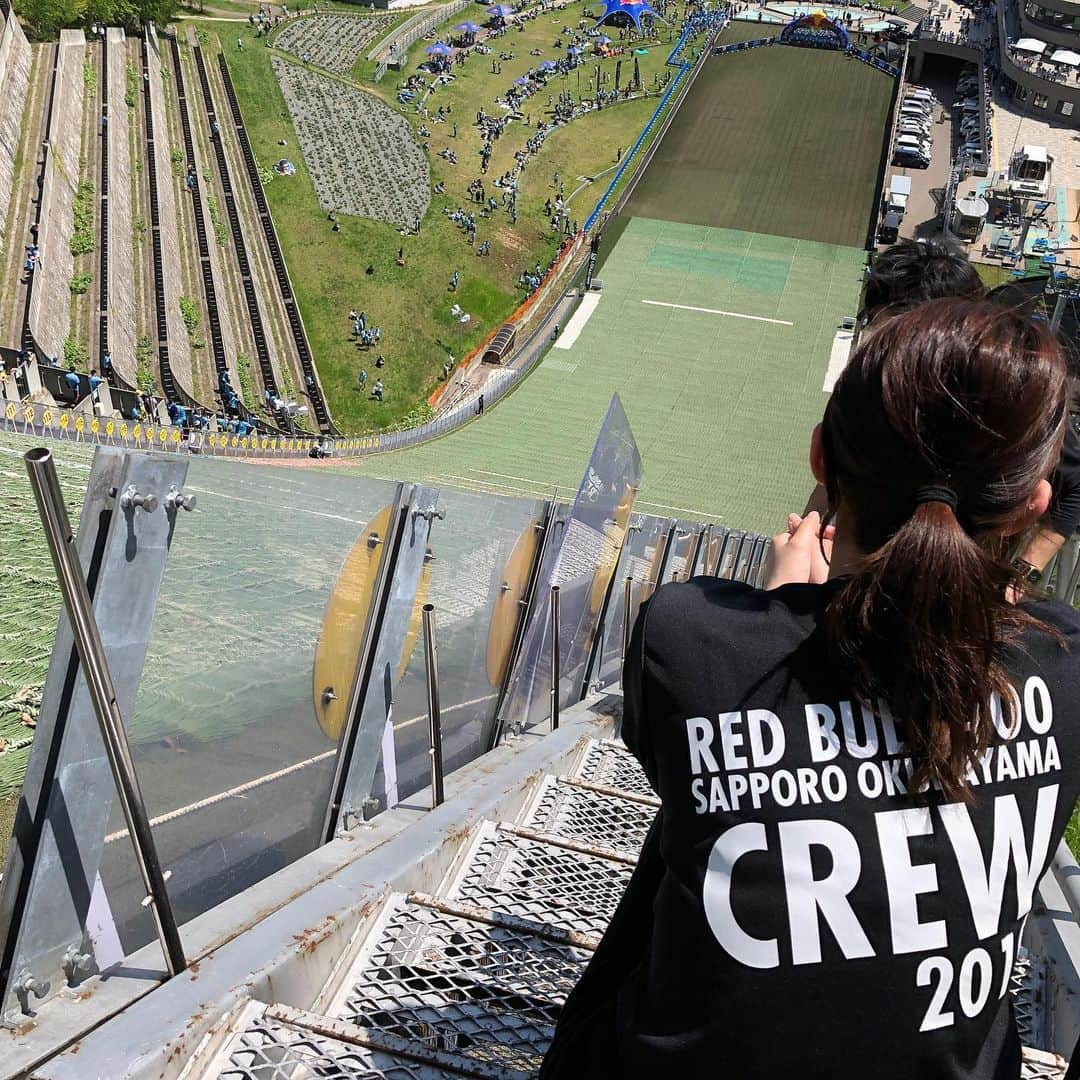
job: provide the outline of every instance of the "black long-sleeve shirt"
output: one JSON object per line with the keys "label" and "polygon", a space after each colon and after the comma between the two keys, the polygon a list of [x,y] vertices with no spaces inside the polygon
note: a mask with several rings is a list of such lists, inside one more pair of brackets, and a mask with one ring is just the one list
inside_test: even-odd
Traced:
{"label": "black long-sleeve shirt", "polygon": [[950,805],[936,791],[920,798],[905,792],[912,766],[903,746],[903,726],[884,707],[862,708],[831,669],[825,653],[821,615],[837,583],[786,587],[770,592],[708,578],[661,588],[638,619],[624,674],[624,736],[663,802],[626,893],[587,972],[568,1000],[541,1075],[546,1080],[654,1077],[749,1080],[795,1075],[806,1080],[873,1077],[878,1080],[1017,1080],[1020,1050],[1006,987],[1035,885],[1048,865],[1080,791],[1076,766],[1080,712],[1080,623],[1072,610],[1051,602],[1037,605],[1037,615],[1065,635],[1068,652],[1043,632],[1031,632],[1005,663],[1023,704],[1018,730],[998,739],[972,771],[972,802]]}

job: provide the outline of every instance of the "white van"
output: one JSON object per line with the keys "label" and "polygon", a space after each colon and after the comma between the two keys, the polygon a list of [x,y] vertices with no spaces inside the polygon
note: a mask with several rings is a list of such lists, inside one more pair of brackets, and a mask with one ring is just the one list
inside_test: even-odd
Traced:
{"label": "white van", "polygon": [[932,117],[932,110],[917,103],[903,103],[900,108],[901,115],[913,115],[928,119]]}
{"label": "white van", "polygon": [[914,98],[926,101],[931,104],[936,103],[936,98],[930,90],[926,88],[917,86],[909,86],[905,94],[905,99],[910,98]]}

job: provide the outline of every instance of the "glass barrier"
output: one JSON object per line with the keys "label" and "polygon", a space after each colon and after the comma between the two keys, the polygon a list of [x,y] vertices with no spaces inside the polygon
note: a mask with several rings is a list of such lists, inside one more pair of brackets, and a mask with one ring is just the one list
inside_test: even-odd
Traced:
{"label": "glass barrier", "polygon": [[717,576],[725,541],[729,530],[723,526],[714,524],[707,527],[705,536],[699,552],[699,559],[694,571],[694,575],[702,575]]}
{"label": "glass barrier", "polygon": [[502,714],[507,722],[518,727],[532,727],[551,715],[551,587],[559,586],[560,705],[568,704],[580,698],[604,600],[619,556],[642,473],[640,455],[617,394],[611,402],[570,514],[558,513],[554,524],[563,526],[552,534],[538,578],[538,587]]}
{"label": "glass barrier", "polygon": [[[444,489],[439,492],[439,508],[446,518],[433,522],[429,544],[432,557],[421,581],[401,679],[394,695],[394,768],[398,798],[406,798],[431,782],[424,649],[419,617],[424,602],[433,604],[435,615],[444,770],[447,774],[489,750],[493,737],[497,702],[521,612],[521,604],[538,547],[545,502]],[[385,767],[376,782],[385,795]]]}
{"label": "glass barrier", "polygon": [[659,571],[672,523],[670,519],[634,514],[631,520],[619,565],[616,570],[606,616],[602,630],[603,640],[593,682],[597,689],[613,685],[621,680],[623,640],[627,606],[626,579],[630,578],[629,608],[631,630],[641,604],[651,595],[658,582]]}
{"label": "glass barrier", "polygon": [[[394,483],[306,469],[271,468],[225,461],[192,459],[184,490],[199,499],[195,512],[178,515],[129,733],[135,765],[143,788],[162,865],[171,871],[170,894],[181,923],[211,908],[319,845],[341,720],[323,713],[321,695],[331,681],[338,701],[345,700],[358,651],[379,547],[367,543],[394,497]],[[125,953],[155,937],[118,807],[112,808],[100,874]],[[324,618],[336,641],[323,639]]]}
{"label": "glass barrier", "polygon": [[680,520],[676,524],[671,543],[661,571],[659,584],[688,580],[692,575],[692,563],[697,553],[700,537],[705,527],[700,523]]}

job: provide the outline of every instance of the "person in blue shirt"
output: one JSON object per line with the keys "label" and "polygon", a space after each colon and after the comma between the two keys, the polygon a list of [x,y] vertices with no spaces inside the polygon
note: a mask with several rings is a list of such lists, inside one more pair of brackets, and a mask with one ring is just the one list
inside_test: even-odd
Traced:
{"label": "person in blue shirt", "polygon": [[79,375],[72,366],[63,377],[72,396],[72,403],[78,402],[80,395],[81,380]]}
{"label": "person in blue shirt", "polygon": [[91,393],[95,392],[101,385],[104,380],[101,378],[96,369],[92,369],[89,376],[89,381]]}

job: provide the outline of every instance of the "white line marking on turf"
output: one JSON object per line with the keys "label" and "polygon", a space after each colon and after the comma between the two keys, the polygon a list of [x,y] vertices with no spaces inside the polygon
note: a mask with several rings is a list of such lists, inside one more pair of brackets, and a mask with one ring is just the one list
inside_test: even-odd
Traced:
{"label": "white line marking on turf", "polygon": [[570,349],[575,343],[600,301],[601,294],[590,292],[583,297],[578,307],[555,342],[553,347],[557,349]]}
{"label": "white line marking on turf", "polygon": [[643,299],[642,304],[717,315],[786,326],[794,326],[794,323],[790,321],[757,316],[718,309],[714,309]]}

